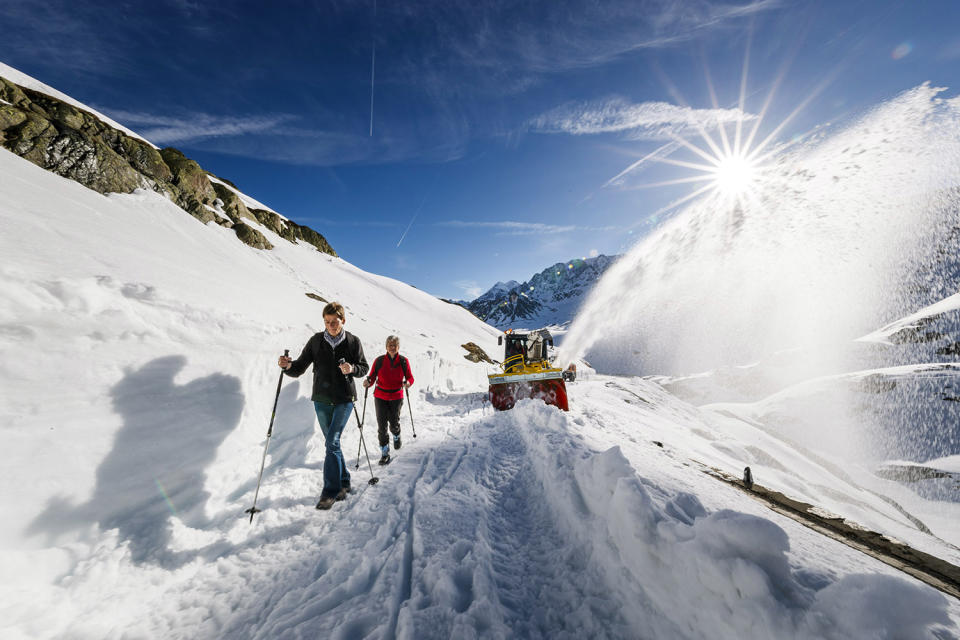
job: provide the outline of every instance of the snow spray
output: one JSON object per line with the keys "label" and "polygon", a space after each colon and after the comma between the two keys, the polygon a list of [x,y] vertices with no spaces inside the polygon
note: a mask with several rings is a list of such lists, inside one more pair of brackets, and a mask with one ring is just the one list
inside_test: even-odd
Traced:
{"label": "snow spray", "polygon": [[[565,361],[584,356],[600,373],[686,375],[750,366],[779,359],[794,363],[767,369],[765,382],[750,400],[757,400],[790,384],[820,376],[868,368],[862,352],[849,348],[856,338],[956,291],[958,279],[955,248],[960,201],[960,98],[942,98],[943,90],[924,84],[880,105],[841,128],[820,130],[777,150],[753,185],[750,196],[735,201],[708,194],[659,224],[607,271],[575,318],[563,344]],[[804,360],[783,355],[804,352]]]}

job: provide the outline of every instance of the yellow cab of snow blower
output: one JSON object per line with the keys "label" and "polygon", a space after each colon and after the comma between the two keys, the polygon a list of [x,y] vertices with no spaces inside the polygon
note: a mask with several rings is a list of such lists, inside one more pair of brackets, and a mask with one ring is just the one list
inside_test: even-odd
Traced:
{"label": "yellow cab of snow blower", "polygon": [[543,329],[527,333],[518,333],[508,330],[498,338],[498,344],[504,345],[503,372],[488,375],[490,401],[496,410],[508,410],[514,407],[517,400],[525,398],[538,398],[547,404],[556,406],[565,411],[569,410],[565,381],[574,379],[572,371],[564,371],[553,366],[549,360],[547,348],[553,345],[553,339],[548,330]]}

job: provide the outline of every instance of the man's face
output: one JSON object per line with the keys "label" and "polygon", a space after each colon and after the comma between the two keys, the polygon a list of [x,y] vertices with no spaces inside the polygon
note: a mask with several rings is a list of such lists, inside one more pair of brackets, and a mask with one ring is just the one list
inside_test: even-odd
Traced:
{"label": "man's face", "polygon": [[398,352],[398,343],[394,342],[386,344],[386,349],[388,354],[392,357],[396,356]]}
{"label": "man's face", "polygon": [[324,323],[327,331],[330,335],[335,336],[339,335],[343,327],[343,321],[336,315],[323,315]]}

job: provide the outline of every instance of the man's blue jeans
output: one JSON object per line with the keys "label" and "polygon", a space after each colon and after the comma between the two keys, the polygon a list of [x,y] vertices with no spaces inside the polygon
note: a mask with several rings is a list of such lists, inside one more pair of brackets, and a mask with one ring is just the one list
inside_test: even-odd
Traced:
{"label": "man's blue jeans", "polygon": [[333,405],[318,402],[314,402],[316,412],[321,430],[324,436],[326,453],[323,467],[324,485],[321,497],[335,496],[342,487],[349,487],[351,481],[340,445],[341,435],[350,417],[353,406],[352,402]]}

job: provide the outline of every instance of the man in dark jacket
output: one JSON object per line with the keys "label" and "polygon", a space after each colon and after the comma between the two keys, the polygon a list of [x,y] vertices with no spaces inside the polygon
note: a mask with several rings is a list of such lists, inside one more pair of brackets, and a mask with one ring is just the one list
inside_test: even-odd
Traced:
{"label": "man in dark jacket", "polygon": [[343,306],[336,302],[330,302],[323,310],[325,331],[312,335],[296,361],[282,355],[278,363],[288,376],[297,377],[303,374],[308,366],[313,365],[313,384],[312,397],[321,430],[325,438],[324,485],[317,508],[329,509],[335,501],[344,499],[351,490],[350,479],[340,445],[341,434],[351,414],[356,396],[356,389],[352,378],[364,377],[369,370],[359,338],[343,329],[345,322],[345,312]]}

